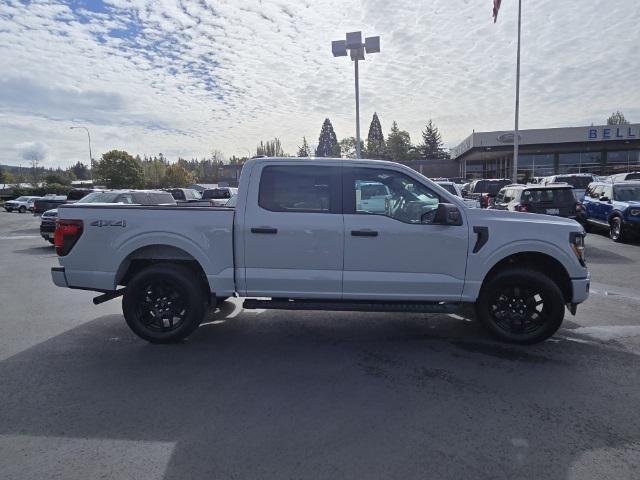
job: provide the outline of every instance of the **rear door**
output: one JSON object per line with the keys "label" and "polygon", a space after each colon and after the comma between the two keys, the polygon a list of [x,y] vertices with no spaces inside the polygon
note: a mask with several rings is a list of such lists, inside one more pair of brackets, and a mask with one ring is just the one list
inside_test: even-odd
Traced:
{"label": "rear door", "polygon": [[246,296],[306,298],[340,298],[342,294],[342,279],[344,236],[344,228],[341,207],[341,171],[338,165],[307,165],[291,161],[284,164],[259,164],[252,173],[247,195],[244,223],[240,226],[244,241],[244,259]]}

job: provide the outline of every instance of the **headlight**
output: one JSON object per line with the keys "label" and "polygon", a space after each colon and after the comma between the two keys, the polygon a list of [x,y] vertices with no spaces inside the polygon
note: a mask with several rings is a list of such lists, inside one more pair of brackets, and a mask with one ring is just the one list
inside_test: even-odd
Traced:
{"label": "headlight", "polygon": [[639,209],[634,208],[629,210],[630,215],[635,216],[636,216],[640,215],[640,209]]}
{"label": "headlight", "polygon": [[584,253],[585,249],[585,245],[584,241],[585,237],[583,232],[572,232],[570,235],[570,244],[573,251],[582,266],[586,266]]}

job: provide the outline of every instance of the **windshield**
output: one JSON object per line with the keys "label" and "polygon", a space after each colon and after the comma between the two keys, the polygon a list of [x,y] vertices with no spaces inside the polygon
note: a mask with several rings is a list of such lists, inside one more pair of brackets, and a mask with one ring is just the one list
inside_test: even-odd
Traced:
{"label": "windshield", "polygon": [[614,186],[614,199],[618,201],[640,201],[640,185],[631,185],[627,186]]}
{"label": "windshield", "polygon": [[573,187],[577,189],[586,189],[589,184],[594,181],[592,177],[584,176],[555,176],[555,182],[562,183],[567,183]]}
{"label": "windshield", "polygon": [[23,197],[18,197],[15,201],[21,202],[25,202],[29,200],[29,198],[27,197],[21,196]]}
{"label": "windshield", "polygon": [[113,203],[120,194],[116,192],[95,192],[88,195],[81,199],[80,203]]}

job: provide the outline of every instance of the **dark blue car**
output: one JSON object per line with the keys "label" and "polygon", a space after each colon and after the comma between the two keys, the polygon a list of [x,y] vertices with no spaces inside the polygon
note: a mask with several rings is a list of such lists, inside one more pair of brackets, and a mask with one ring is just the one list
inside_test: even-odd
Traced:
{"label": "dark blue car", "polygon": [[587,230],[596,229],[605,229],[609,231],[610,238],[616,242],[622,242],[631,235],[640,233],[640,181],[625,181],[621,182],[594,182],[589,184],[582,202],[584,207],[582,222]]}

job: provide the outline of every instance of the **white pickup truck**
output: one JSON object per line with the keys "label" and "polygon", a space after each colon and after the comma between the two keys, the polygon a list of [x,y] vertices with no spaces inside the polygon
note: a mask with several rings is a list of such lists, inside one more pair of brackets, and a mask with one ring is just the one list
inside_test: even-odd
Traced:
{"label": "white pickup truck", "polygon": [[[151,342],[175,342],[195,332],[208,310],[221,300],[235,295],[245,297],[244,308],[295,310],[377,311],[442,313],[452,312],[466,304],[475,304],[477,319],[495,336],[504,341],[525,344],[539,342],[554,334],[564,319],[565,304],[572,313],[588,297],[589,273],[583,260],[584,231],[576,221],[535,214],[467,208],[465,202],[406,166],[375,160],[264,158],[247,161],[242,171],[236,208],[216,208],[77,204],[61,206],[54,241],[61,266],[52,268],[53,281],[57,286],[103,292],[94,302],[99,303],[122,295],[125,321],[137,335]],[[358,193],[362,184],[383,184],[390,192],[383,211],[369,211]]]}

